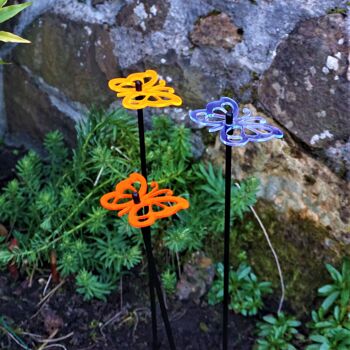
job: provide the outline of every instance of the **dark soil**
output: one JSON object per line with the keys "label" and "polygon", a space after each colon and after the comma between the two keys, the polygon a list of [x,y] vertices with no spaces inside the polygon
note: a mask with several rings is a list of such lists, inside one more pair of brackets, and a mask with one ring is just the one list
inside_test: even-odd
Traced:
{"label": "dark soil", "polygon": [[[65,346],[67,350],[97,350],[150,349],[151,335],[151,322],[147,290],[147,276],[143,274],[134,274],[124,278],[123,295],[123,308],[120,307],[120,293],[116,292],[108,298],[107,302],[95,300],[88,302],[83,300],[83,297],[75,292],[74,280],[67,280],[44,304],[41,308],[37,305],[42,299],[42,294],[47,280],[48,272],[42,277],[36,276],[30,288],[28,279],[12,282],[7,273],[3,272],[0,276],[0,350],[13,350],[22,349],[8,335],[4,328],[4,324],[1,317],[5,320],[5,325],[11,328],[24,342],[30,350],[39,349],[41,344],[39,340],[47,339],[54,330],[58,330],[54,338],[63,337],[73,332],[68,338],[48,344],[58,343]],[[220,349],[221,339],[221,306],[216,307],[208,306],[203,300],[200,305],[190,301],[186,302],[181,302],[175,299],[167,299],[168,310],[177,348],[183,350],[211,350]],[[250,318],[246,318],[230,313],[229,335],[230,349],[241,350],[252,349],[254,342],[253,332],[255,320]],[[160,345],[160,349],[169,349],[160,313],[158,309],[158,325]],[[50,284],[46,295],[55,287]],[[53,346],[49,349],[64,349],[61,347]]]}

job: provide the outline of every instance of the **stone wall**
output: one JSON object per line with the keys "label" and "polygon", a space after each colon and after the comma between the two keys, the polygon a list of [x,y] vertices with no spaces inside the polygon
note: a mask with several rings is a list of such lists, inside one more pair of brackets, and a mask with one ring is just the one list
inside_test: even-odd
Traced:
{"label": "stone wall", "polygon": [[[349,41],[350,21],[347,15],[346,1],[338,0],[236,0],[232,1],[208,0],[94,0],[90,1],[64,0],[51,1],[36,0],[34,6],[24,13],[14,28],[32,41],[32,45],[5,46],[0,49],[0,56],[6,55],[14,63],[3,68],[4,95],[0,108],[2,124],[8,141],[27,142],[40,141],[48,130],[60,128],[70,143],[74,145],[74,122],[82,118],[91,105],[108,106],[114,101],[113,93],[107,90],[107,81],[111,78],[146,69],[156,69],[183,98],[184,108],[166,110],[179,120],[184,120],[189,108],[202,108],[208,101],[224,95],[233,97],[242,104],[249,104],[284,129],[286,136],[284,140],[234,150],[234,175],[238,180],[249,175],[257,176],[261,182],[259,209],[280,252],[286,273],[290,300],[303,302],[312,300],[312,296],[304,287],[315,289],[326,276],[320,272],[324,261],[337,261],[350,250],[349,212],[350,146],[350,96]],[[259,232],[247,243],[252,260],[263,273],[277,277],[273,264]],[[206,155],[222,165],[222,148],[217,144],[208,144]],[[193,130],[196,136],[205,135],[200,130]]]}

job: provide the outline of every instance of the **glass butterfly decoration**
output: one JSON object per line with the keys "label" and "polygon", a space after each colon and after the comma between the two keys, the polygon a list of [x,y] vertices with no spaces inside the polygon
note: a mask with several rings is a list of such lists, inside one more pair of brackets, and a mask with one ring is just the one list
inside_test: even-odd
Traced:
{"label": "glass butterfly decoration", "polygon": [[[239,109],[238,105],[233,99],[226,97],[221,97],[220,100],[208,103],[205,109],[194,110],[189,113],[191,120],[198,124],[209,127],[209,132],[213,132],[220,131],[220,140],[226,145],[233,147],[246,145],[249,142],[263,142],[275,138],[282,138],[283,134],[281,130],[274,126],[268,124],[264,118],[257,116],[252,116],[251,111],[247,108],[242,109],[243,115],[239,117]],[[226,125],[226,114],[230,111],[232,114],[232,123]]]}
{"label": "glass butterfly decoration", "polygon": [[[108,85],[111,90],[117,92],[117,97],[123,97],[122,104],[125,108],[135,110],[147,107],[164,107],[172,105],[179,106],[182,104],[182,99],[174,93],[174,89],[166,86],[165,80],[160,79],[156,71],[152,70],[146,70],[148,71],[131,74],[125,78],[116,78],[109,81]],[[136,82],[141,81],[141,91],[136,90]]]}
{"label": "glass butterfly decoration", "polygon": [[[159,189],[158,182],[150,182],[151,189],[148,193],[148,187],[146,179],[140,173],[133,173],[127,179],[122,181],[116,185],[115,191],[106,194],[101,197],[100,202],[105,209],[118,211],[118,217],[128,214],[128,221],[131,226],[139,228],[150,226],[157,220],[171,216],[181,210],[189,208],[189,202],[184,198],[173,196],[173,192],[169,189]],[[134,200],[135,194],[138,199],[138,203]]]}

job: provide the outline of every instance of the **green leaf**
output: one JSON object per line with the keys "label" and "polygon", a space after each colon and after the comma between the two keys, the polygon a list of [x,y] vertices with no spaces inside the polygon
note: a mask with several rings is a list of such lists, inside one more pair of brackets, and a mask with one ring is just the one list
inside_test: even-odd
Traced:
{"label": "green leaf", "polygon": [[342,268],[342,272],[343,278],[349,282],[350,282],[350,260],[349,258],[345,258],[343,264]]}
{"label": "green leaf", "polygon": [[7,0],[0,0],[0,8],[4,6],[7,2]]}
{"label": "green leaf", "polygon": [[272,324],[276,324],[277,321],[275,317],[271,315],[267,315],[269,316],[264,316],[263,319],[268,323]]}
{"label": "green leaf", "polygon": [[20,37],[12,33],[3,31],[0,31],[0,41],[6,42],[17,43],[30,43],[30,41]]}
{"label": "green leaf", "polygon": [[336,286],[334,285],[326,285],[322,286],[322,287],[318,289],[318,293],[323,296],[327,295],[332,292],[336,289]]}
{"label": "green leaf", "polygon": [[350,296],[350,290],[348,289],[344,289],[346,290],[342,290],[341,295],[341,304],[343,307],[347,307],[348,304],[349,306]]}
{"label": "green leaf", "polygon": [[342,276],[339,271],[335,269],[332,265],[328,264],[326,264],[326,267],[328,271],[333,279],[334,280],[341,283],[342,281]]}
{"label": "green leaf", "polygon": [[33,3],[29,2],[28,2],[26,3],[17,5],[13,5],[5,7],[2,7],[0,10],[0,23],[2,23],[15,16]]}
{"label": "green leaf", "polygon": [[310,338],[312,340],[319,343],[326,343],[328,342],[326,337],[322,336],[317,334],[318,335],[311,335]]}
{"label": "green leaf", "polygon": [[240,280],[245,278],[251,271],[251,266],[250,268],[249,266],[245,268],[238,273],[238,279],[240,279]]}
{"label": "green leaf", "polygon": [[323,302],[321,306],[322,309],[326,312],[333,304],[339,296],[340,294],[340,292],[336,291],[329,295]]}
{"label": "green leaf", "polygon": [[6,249],[2,250],[0,250],[0,266],[6,266],[13,258],[13,253]]}
{"label": "green leaf", "polygon": [[288,320],[288,325],[292,327],[299,327],[301,324],[301,322],[296,320],[290,320],[289,322]]}

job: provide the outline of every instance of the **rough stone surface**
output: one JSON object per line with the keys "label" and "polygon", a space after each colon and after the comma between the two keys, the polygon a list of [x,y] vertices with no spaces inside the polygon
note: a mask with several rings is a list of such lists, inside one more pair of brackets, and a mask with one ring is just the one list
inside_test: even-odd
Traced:
{"label": "rough stone surface", "polygon": [[330,166],[339,176],[346,178],[350,182],[350,139],[346,142],[337,141],[333,146],[329,147],[326,151],[326,155],[330,162]]}
{"label": "rough stone surface", "polygon": [[204,255],[202,252],[197,252],[192,254],[191,260],[184,265],[184,270],[180,279],[177,285],[177,289],[176,293],[177,297],[181,300],[187,300],[191,299],[195,302],[199,302],[201,297],[203,297],[208,291],[213,281],[215,274],[215,268],[212,260]]}
{"label": "rough stone surface", "polygon": [[133,28],[142,32],[149,32],[162,30],[170,6],[169,1],[163,0],[151,0],[146,2],[133,1],[124,6],[118,14],[116,20],[117,25]]}
{"label": "rough stone surface", "polygon": [[[39,0],[21,17],[15,31],[20,34],[38,14],[49,11],[50,15],[43,15],[26,31],[33,40],[33,45],[20,48],[21,64],[25,64],[35,73],[41,76],[48,84],[58,88],[71,99],[86,104],[110,102],[111,95],[105,88],[105,81],[112,76],[125,75],[138,69],[155,68],[176,87],[184,99],[185,105],[191,108],[201,106],[207,101],[223,95],[232,96],[246,102],[254,98],[255,79],[269,67],[275,55],[276,48],[284,37],[289,34],[300,20],[323,15],[332,8],[345,6],[345,0],[295,1],[291,2],[286,0],[275,2],[263,0],[255,1],[239,1],[199,0],[189,1],[181,0],[163,1],[157,0],[147,1],[104,1],[98,4],[92,1],[80,2],[73,0]],[[228,54],[227,49],[219,47],[224,39],[222,29],[218,29],[220,35],[215,35],[219,43],[209,42],[214,46],[194,46],[190,39],[191,33],[195,33],[201,21],[214,21],[222,18],[225,24],[240,27],[244,34],[241,41],[234,46]],[[218,16],[207,16],[214,13],[222,13]],[[235,27],[228,30],[233,33]]]}
{"label": "rough stone surface", "polygon": [[322,148],[331,144],[338,140],[347,140],[350,135],[350,83],[346,75],[349,65],[348,59],[349,45],[345,17],[339,14],[334,14],[305,21],[298,26],[278,48],[276,57],[270,68],[266,72],[259,88],[259,99],[267,110],[271,112],[272,116],[307,145],[313,148]]}
{"label": "rough stone surface", "polygon": [[221,47],[226,49],[230,49],[234,48],[237,43],[241,42],[242,32],[238,27],[233,24],[230,18],[227,14],[223,13],[215,13],[208,16],[201,18],[190,35],[191,41],[197,46],[202,46]]}
{"label": "rough stone surface", "polygon": [[41,90],[38,82],[33,79],[28,72],[14,64],[5,67],[5,85],[13,84],[16,88],[15,94],[10,90],[5,90],[5,99],[12,102],[7,105],[7,113],[10,117],[8,120],[8,128],[12,138],[16,138],[17,140],[21,140],[25,143],[32,143],[33,140],[42,141],[46,133],[57,129],[61,131],[70,145],[73,146],[75,138],[75,122],[64,113],[53,103],[51,98],[45,91]]}
{"label": "rough stone surface", "polygon": [[73,101],[81,102],[89,107],[96,103],[106,105],[114,100],[112,94],[106,93],[108,80],[121,73],[118,69],[117,61],[113,54],[113,48],[107,31],[103,26],[96,24],[87,24],[71,21],[57,15],[46,14],[33,23],[26,33],[26,37],[33,42],[30,46],[18,46],[13,52],[13,60],[17,63],[26,67],[39,76],[48,84],[58,89]]}

